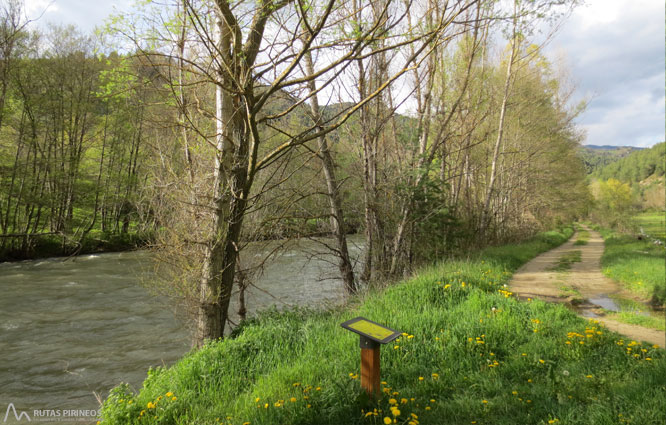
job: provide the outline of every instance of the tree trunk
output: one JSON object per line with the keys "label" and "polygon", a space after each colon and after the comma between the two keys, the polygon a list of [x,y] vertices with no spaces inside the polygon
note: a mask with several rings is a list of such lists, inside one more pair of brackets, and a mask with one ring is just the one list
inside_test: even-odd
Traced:
{"label": "tree trunk", "polygon": [[[335,254],[338,258],[338,266],[344,285],[347,294],[354,294],[357,289],[354,279],[353,269],[349,255],[344,222],[344,216],[339,192],[338,183],[335,174],[335,165],[327,143],[326,137],[323,135],[318,138],[319,153],[322,163],[327,186],[327,195],[330,206],[330,219],[332,231],[336,239],[337,249]],[[308,83],[308,89],[310,93],[311,110],[313,119],[318,128],[322,119],[319,108],[315,79],[311,79]],[[310,75],[314,75],[314,68],[310,51],[304,55],[306,73]]]}

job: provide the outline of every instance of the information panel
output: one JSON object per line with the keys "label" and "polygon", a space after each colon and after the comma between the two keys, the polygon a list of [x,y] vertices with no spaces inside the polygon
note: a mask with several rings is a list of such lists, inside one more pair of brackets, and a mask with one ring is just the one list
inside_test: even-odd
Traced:
{"label": "information panel", "polygon": [[362,317],[357,317],[341,324],[342,327],[381,344],[385,344],[395,339],[402,333]]}

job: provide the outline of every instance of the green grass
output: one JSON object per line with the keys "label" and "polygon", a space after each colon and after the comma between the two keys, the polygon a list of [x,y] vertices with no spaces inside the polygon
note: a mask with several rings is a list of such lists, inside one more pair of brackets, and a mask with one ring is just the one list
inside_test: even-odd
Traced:
{"label": "green grass", "polygon": [[666,243],[666,212],[646,212],[636,215],[632,219],[637,228],[643,228],[644,232],[650,236],[658,239],[665,243]]}
{"label": "green grass", "polygon": [[582,252],[577,250],[574,251],[569,251],[564,254],[558,259],[558,263],[549,269],[550,271],[564,272],[572,268],[573,263],[580,262],[581,260]]}
{"label": "green grass", "polygon": [[585,230],[580,230],[582,231],[579,231],[577,239],[574,243],[575,246],[586,245],[587,245],[589,241],[590,234],[589,232]]}
{"label": "green grass", "polygon": [[[421,424],[614,424],[619,423],[662,424],[664,420],[666,361],[664,350],[625,341],[593,322],[587,322],[562,306],[535,301],[519,302],[504,287],[517,267],[538,254],[561,243],[572,234],[551,232],[526,243],[492,248],[468,259],[440,263],[422,271],[418,277],[353,300],[350,306],[331,311],[265,312],[245,323],[231,338],[211,343],[170,367],[151,370],[138,394],[125,385],[114,388],[102,408],[102,424],[336,424],[383,424],[394,401],[399,407],[396,424],[415,423],[414,413]],[[338,324],[359,314],[406,333],[400,339],[381,349],[383,397],[376,401],[367,400],[360,389],[358,336],[341,328]]]}
{"label": "green grass", "polygon": [[615,312],[605,311],[605,317],[621,322],[631,324],[638,325],[649,328],[664,331],[666,331],[666,321],[663,313],[641,314],[636,312],[630,311]]}
{"label": "green grass", "polygon": [[621,283],[626,289],[655,304],[663,305],[666,300],[666,248],[645,240],[639,240],[635,236],[623,234],[606,229],[599,229],[605,241],[605,249],[601,260],[602,270],[605,275]]}

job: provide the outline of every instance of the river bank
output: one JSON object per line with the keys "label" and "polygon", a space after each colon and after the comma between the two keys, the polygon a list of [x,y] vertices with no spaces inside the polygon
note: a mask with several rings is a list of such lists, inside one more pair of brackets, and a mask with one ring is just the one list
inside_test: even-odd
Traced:
{"label": "river bank", "polygon": [[[60,257],[66,257],[95,254],[133,251],[147,247],[153,240],[153,235],[149,233],[107,233],[95,232],[79,241],[75,241],[71,238],[53,234],[39,235],[31,235],[19,238],[14,243],[5,241],[5,245],[0,246],[0,263],[42,259]],[[25,242],[26,237],[31,239]]]}
{"label": "river bank", "polygon": [[[352,301],[349,306],[328,311],[299,310],[282,313],[265,313],[245,323],[234,337],[213,343],[188,355],[173,366],[150,371],[139,393],[126,386],[116,387],[103,405],[102,424],[316,424],[446,423],[529,424],[561,423],[576,424],[632,422],[646,424],[663,423],[666,395],[660,389],[666,377],[666,362],[663,349],[623,340],[594,321],[586,321],[564,307],[536,301],[518,301],[505,287],[514,271],[531,258],[566,241],[572,234],[571,228],[565,232],[551,232],[521,244],[487,249],[465,260],[443,262],[422,271],[412,279]],[[339,324],[359,314],[404,332],[402,338],[381,349],[383,399],[372,402],[360,395],[358,337],[342,329]]]}

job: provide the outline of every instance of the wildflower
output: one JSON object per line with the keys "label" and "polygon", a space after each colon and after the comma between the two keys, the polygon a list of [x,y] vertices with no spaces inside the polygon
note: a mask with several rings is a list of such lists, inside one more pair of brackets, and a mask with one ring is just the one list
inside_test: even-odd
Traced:
{"label": "wildflower", "polygon": [[266,410],[269,406],[269,404],[267,403],[266,404],[265,402],[264,407]]}
{"label": "wildflower", "polygon": [[431,407],[430,406],[426,406],[425,409],[427,411],[431,410]]}
{"label": "wildflower", "polygon": [[514,390],[512,392],[513,395],[517,395],[518,393],[518,391]]}
{"label": "wildflower", "polygon": [[373,412],[370,411],[366,413],[364,417],[366,418],[370,416],[372,416]]}
{"label": "wildflower", "polygon": [[259,402],[261,400],[258,396],[255,400],[255,402]]}
{"label": "wildflower", "polygon": [[414,419],[418,419],[418,416],[416,414],[412,413],[409,415]]}
{"label": "wildflower", "polygon": [[424,379],[425,378],[421,376],[417,379],[420,381],[423,381]]}
{"label": "wildflower", "polygon": [[392,423],[392,421],[389,417],[385,417],[383,421],[384,423],[384,424],[388,425]]}
{"label": "wildflower", "polygon": [[321,389],[321,387],[316,387],[315,389],[316,391],[320,391]]}
{"label": "wildflower", "polygon": [[293,387],[297,387],[301,385],[299,382],[295,382],[294,384],[293,382]]}
{"label": "wildflower", "polygon": [[382,385],[387,385],[387,382],[386,381],[382,381],[381,384]]}
{"label": "wildflower", "polygon": [[396,350],[400,348],[399,345],[395,345],[393,348],[395,349],[393,350]]}
{"label": "wildflower", "polygon": [[540,359],[539,358],[539,362],[542,364],[546,363],[545,362],[544,360]]}
{"label": "wildflower", "polygon": [[295,402],[298,400],[294,397],[291,397],[290,400],[290,402],[294,403]]}
{"label": "wildflower", "polygon": [[437,373],[432,373],[432,378],[436,380],[440,377],[439,376]]}
{"label": "wildflower", "polygon": [[432,403],[435,403],[435,399],[430,399],[431,404]]}
{"label": "wildflower", "polygon": [[409,339],[413,339],[414,337],[414,335],[408,335],[407,338]]}
{"label": "wildflower", "polygon": [[593,378],[593,375],[586,375],[586,378]]}
{"label": "wildflower", "polygon": [[250,425],[250,422],[244,422],[243,425]]}
{"label": "wildflower", "polygon": [[391,412],[395,418],[401,414],[401,411],[396,407],[392,407],[391,410]]}
{"label": "wildflower", "polygon": [[171,399],[172,401],[176,401],[177,399],[176,395],[175,397],[174,395]]}
{"label": "wildflower", "polygon": [[393,398],[389,399],[389,404],[394,405],[392,404],[397,404],[397,400]]}
{"label": "wildflower", "polygon": [[646,361],[650,361],[653,360],[649,357],[646,357],[645,359]]}
{"label": "wildflower", "polygon": [[141,410],[140,415],[141,416],[143,416],[146,412],[146,410]]}
{"label": "wildflower", "polygon": [[483,401],[482,399],[482,403],[484,404],[487,404],[488,402],[488,401],[484,399]]}
{"label": "wildflower", "polygon": [[150,402],[147,403],[147,408],[152,409],[150,408],[155,408],[156,405],[154,403]]}
{"label": "wildflower", "polygon": [[405,398],[402,398],[401,400],[401,404],[405,404],[409,401]]}
{"label": "wildflower", "polygon": [[173,395],[174,394],[170,391],[166,393],[166,397],[172,397]]}

